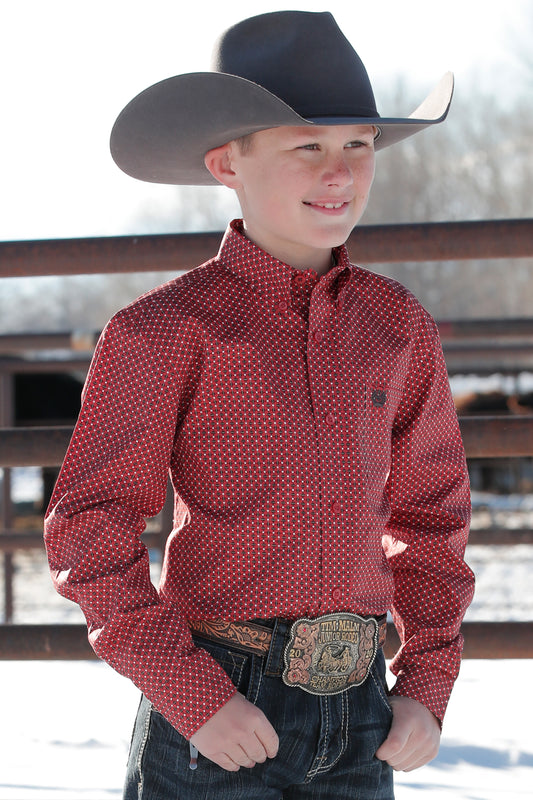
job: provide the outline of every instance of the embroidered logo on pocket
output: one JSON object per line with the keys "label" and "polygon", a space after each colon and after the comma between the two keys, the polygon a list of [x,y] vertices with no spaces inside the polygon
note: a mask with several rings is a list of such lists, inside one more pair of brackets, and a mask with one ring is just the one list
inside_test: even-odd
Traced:
{"label": "embroidered logo on pocket", "polygon": [[387,395],[385,391],[381,389],[374,389],[371,394],[371,399],[373,406],[379,408],[384,406],[387,399]]}

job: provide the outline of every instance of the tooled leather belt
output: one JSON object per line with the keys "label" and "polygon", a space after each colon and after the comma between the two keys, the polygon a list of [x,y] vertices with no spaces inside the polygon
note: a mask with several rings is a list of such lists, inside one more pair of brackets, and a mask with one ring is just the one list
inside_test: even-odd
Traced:
{"label": "tooled leather belt", "polygon": [[[378,650],[385,642],[387,627],[386,615],[375,617],[361,617],[355,614],[339,612],[312,619],[302,618],[292,623],[288,642],[284,652],[285,667],[282,680],[289,686],[297,686],[312,694],[336,694],[363,683],[367,677]],[[229,622],[221,620],[191,620],[189,624],[192,631],[207,639],[263,656],[268,654],[274,630],[266,626],[251,622]]]}

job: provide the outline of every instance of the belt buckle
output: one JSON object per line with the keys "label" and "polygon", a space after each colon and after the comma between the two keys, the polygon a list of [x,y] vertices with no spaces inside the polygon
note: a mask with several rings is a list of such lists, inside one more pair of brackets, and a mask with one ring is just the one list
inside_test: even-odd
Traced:
{"label": "belt buckle", "polygon": [[299,687],[310,694],[319,695],[331,695],[340,693],[352,687],[361,685],[366,679],[378,650],[378,622],[375,618],[364,619],[356,614],[340,612],[326,615],[313,619],[303,618],[295,621],[291,627],[290,638],[284,653],[285,667],[282,678],[286,685]]}

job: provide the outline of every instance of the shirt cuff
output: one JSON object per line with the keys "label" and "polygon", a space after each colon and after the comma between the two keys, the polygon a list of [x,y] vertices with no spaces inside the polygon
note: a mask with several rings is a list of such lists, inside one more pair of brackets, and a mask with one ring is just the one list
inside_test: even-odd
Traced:
{"label": "shirt cuff", "polygon": [[235,694],[237,690],[224,670],[206,650],[194,647],[184,656],[179,659],[179,671],[171,673],[157,681],[152,681],[150,685],[142,689],[146,697],[152,702],[154,706],[187,740]]}
{"label": "shirt cuff", "polygon": [[413,672],[400,672],[390,694],[394,696],[403,696],[416,700],[430,710],[438,721],[441,727],[454,683],[453,679],[448,675],[437,672],[428,674],[415,671]]}

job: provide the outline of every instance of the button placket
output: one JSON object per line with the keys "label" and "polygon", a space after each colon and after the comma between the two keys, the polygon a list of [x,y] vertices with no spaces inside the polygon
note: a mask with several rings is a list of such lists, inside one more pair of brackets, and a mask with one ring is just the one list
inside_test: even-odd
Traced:
{"label": "button placket", "polygon": [[[310,310],[309,345],[307,354],[309,382],[316,425],[317,444],[321,478],[321,496],[323,500],[321,512],[321,590],[320,603],[322,608],[330,608],[332,603],[338,604],[344,594],[343,588],[331,584],[335,577],[337,582],[344,571],[337,562],[340,552],[336,544],[342,534],[343,515],[345,511],[339,472],[339,438],[338,422],[342,411],[337,394],[337,376],[338,367],[336,351],[337,344],[336,337],[330,327],[336,324],[335,314],[326,292],[318,291],[313,294]],[[332,594],[335,589],[339,596]]]}

